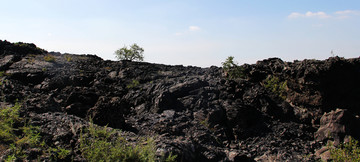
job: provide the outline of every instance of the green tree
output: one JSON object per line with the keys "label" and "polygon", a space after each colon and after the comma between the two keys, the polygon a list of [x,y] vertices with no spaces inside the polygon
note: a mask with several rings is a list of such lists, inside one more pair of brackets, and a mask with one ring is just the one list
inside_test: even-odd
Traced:
{"label": "green tree", "polygon": [[129,47],[131,48],[129,48],[126,46],[115,51],[116,58],[119,60],[139,61],[143,61],[144,57],[143,55],[144,49],[140,47],[135,43],[134,44]]}
{"label": "green tree", "polygon": [[222,62],[223,68],[227,76],[231,79],[243,78],[245,76],[243,72],[244,69],[240,66],[239,66],[233,61],[234,57],[233,56],[229,56],[225,61],[226,62]]}

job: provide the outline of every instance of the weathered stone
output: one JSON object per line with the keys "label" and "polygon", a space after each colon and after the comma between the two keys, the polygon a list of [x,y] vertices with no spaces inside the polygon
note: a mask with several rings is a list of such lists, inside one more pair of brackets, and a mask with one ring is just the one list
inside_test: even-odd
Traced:
{"label": "weathered stone", "polygon": [[323,161],[327,161],[331,159],[331,156],[329,146],[325,146],[315,152],[315,155],[317,159],[321,159]]}
{"label": "weathered stone", "polygon": [[345,136],[349,135],[359,139],[360,135],[360,132],[358,128],[360,121],[359,119],[358,119],[352,114],[347,110],[341,109],[337,109],[328,113],[324,113],[320,120],[320,127],[315,134],[315,139],[318,141],[322,141],[328,139],[333,139],[338,143],[344,140]]}

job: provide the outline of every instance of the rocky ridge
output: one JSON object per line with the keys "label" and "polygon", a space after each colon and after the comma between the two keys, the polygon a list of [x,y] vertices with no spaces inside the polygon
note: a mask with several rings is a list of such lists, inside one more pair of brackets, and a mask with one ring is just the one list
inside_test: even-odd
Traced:
{"label": "rocky ridge", "polygon": [[[33,125],[39,126],[43,137],[49,143],[73,149],[72,155],[76,161],[84,160],[78,148],[79,132],[90,118],[98,125],[123,130],[123,135],[134,141],[137,136],[155,136],[158,155],[173,153],[177,155],[177,161],[267,161],[271,160],[286,161],[316,160],[323,152],[318,152],[329,140],[342,141],[349,136],[359,139],[360,133],[358,129],[360,107],[360,58],[346,59],[338,57],[332,57],[324,61],[312,60],[285,62],[277,58],[267,59],[252,65],[242,65],[246,77],[233,80],[227,79],[222,68],[214,66],[207,68],[162,65],[140,62],[118,61],[106,61],[94,55],[75,55],[46,52],[30,44],[30,50],[20,50],[12,44],[2,41],[0,45],[0,70],[7,75],[2,76],[2,93],[6,102],[11,105],[18,99],[23,101],[22,114],[30,118]],[[277,77],[281,83],[286,83],[284,98],[264,86],[270,77]],[[47,60],[43,58],[49,55],[55,60]]]}

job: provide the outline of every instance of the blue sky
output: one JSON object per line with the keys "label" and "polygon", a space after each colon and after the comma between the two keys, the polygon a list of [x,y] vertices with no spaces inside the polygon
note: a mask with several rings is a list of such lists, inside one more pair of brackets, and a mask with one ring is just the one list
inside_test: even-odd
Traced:
{"label": "blue sky", "polygon": [[337,55],[348,58],[360,57],[360,1],[356,0],[245,0],[136,0],[128,1],[112,0],[0,0],[0,39],[15,42],[31,42],[49,51],[55,51],[79,54],[95,54],[105,59],[115,60],[114,51],[126,45],[136,43],[145,49],[145,61],[149,62],[176,65],[189,65],[207,67],[212,65],[221,66],[221,62],[229,56],[234,56],[238,64],[251,63],[271,57],[278,57],[288,61],[307,59],[325,59],[331,56],[331,49]]}

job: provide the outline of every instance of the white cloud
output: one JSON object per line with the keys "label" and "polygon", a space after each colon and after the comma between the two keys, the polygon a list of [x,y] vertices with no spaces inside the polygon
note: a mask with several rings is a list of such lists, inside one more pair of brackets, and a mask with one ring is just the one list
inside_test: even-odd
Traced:
{"label": "white cloud", "polygon": [[197,31],[201,30],[201,28],[197,26],[189,26],[189,31]]}
{"label": "white cloud", "polygon": [[319,18],[323,19],[328,18],[347,18],[351,16],[352,15],[360,15],[360,11],[356,10],[345,10],[341,11],[337,11],[332,14],[328,14],[324,12],[321,11],[317,12],[313,12],[309,11],[305,13],[293,12],[290,15],[286,16],[290,19],[301,18]]}
{"label": "white cloud", "polygon": [[336,11],[335,14],[340,15],[354,14],[358,14],[359,12],[360,11],[350,10],[345,10],[343,11]]}
{"label": "white cloud", "polygon": [[335,12],[336,18],[341,19],[349,18],[351,15],[360,15],[360,11],[354,10],[346,10],[342,11],[337,11]]}
{"label": "white cloud", "polygon": [[190,32],[194,32],[199,31],[202,29],[198,26],[189,26],[187,30],[183,32],[177,32],[173,35],[177,36],[181,36],[186,34]]}
{"label": "white cloud", "polygon": [[309,12],[306,12],[305,16],[308,17],[314,17],[323,18],[327,18],[332,17],[328,15],[324,12],[313,12],[307,11]]}
{"label": "white cloud", "polygon": [[321,18],[328,18],[332,17],[324,12],[318,11],[320,12],[313,12],[309,11],[305,13],[304,14],[296,12],[294,12],[289,15],[288,14],[288,18],[292,18],[290,19],[297,18],[305,17],[312,18],[310,17]]}
{"label": "white cloud", "polygon": [[290,18],[295,18],[304,17],[304,15],[300,13],[294,12],[292,13],[287,17]]}

